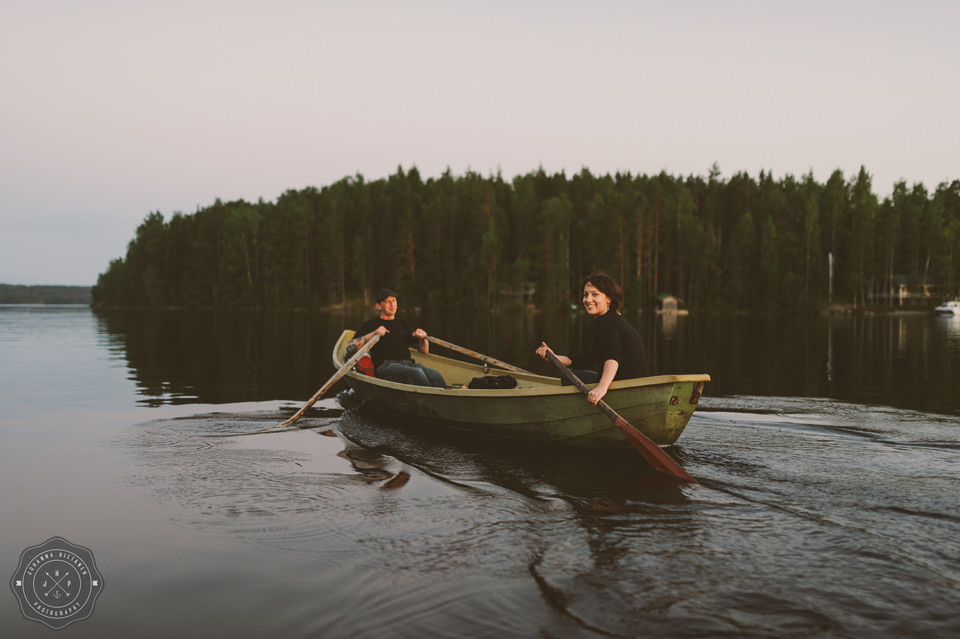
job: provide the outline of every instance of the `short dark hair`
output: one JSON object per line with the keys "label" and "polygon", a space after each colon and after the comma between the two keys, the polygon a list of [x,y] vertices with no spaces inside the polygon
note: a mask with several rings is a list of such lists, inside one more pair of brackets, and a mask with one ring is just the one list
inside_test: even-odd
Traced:
{"label": "short dark hair", "polygon": [[387,288],[382,288],[378,293],[376,299],[376,303],[380,303],[386,299],[390,297],[398,298],[398,296],[396,292],[391,289]]}
{"label": "short dark hair", "polygon": [[581,287],[581,294],[588,283],[610,298],[610,311],[619,312],[623,305],[623,293],[621,288],[614,279],[602,271],[595,271],[583,280]]}

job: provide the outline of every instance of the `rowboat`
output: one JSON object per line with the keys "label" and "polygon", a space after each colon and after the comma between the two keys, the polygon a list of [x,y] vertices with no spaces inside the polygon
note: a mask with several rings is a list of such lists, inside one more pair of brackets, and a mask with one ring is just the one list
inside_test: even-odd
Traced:
{"label": "rowboat", "polygon": [[[348,371],[343,379],[364,402],[384,411],[449,428],[522,442],[589,448],[629,448],[631,444],[621,431],[574,387],[561,385],[559,378],[481,365],[411,349],[411,359],[439,371],[450,386],[446,388],[421,387],[380,379],[355,370]],[[603,401],[660,447],[673,444],[680,436],[696,408],[709,374],[661,375],[613,382]],[[518,384],[515,388],[480,389],[462,388],[476,377],[512,376]],[[332,359],[335,367],[342,368],[348,360],[347,346],[355,331],[343,331],[333,348]]]}

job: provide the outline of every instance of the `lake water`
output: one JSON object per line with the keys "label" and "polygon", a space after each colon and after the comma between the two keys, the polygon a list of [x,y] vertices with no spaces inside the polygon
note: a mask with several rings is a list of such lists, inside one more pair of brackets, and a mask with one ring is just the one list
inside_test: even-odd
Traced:
{"label": "lake water", "polygon": [[[848,317],[636,316],[655,373],[710,373],[701,405],[677,445],[667,449],[701,485],[675,486],[648,472],[635,451],[602,454],[526,448],[462,436],[449,437],[357,410],[348,393],[321,399],[297,430],[250,436],[290,415],[333,373],[329,352],[338,333],[363,318],[323,313],[96,312],[80,307],[0,307],[0,562],[13,577],[22,552],[57,535],[92,551],[105,584],[92,616],[62,631],[70,637],[571,637],[947,637],[960,635],[960,321],[921,315]],[[542,338],[561,353],[580,347],[582,318],[541,314],[413,317],[415,323],[442,338],[543,373],[551,372],[532,352]],[[54,630],[24,618],[10,589],[0,605],[2,636],[49,637]]]}

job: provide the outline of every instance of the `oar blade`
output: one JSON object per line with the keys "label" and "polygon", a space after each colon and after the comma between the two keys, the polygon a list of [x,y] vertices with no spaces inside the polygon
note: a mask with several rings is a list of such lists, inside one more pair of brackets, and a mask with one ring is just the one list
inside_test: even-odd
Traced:
{"label": "oar blade", "polygon": [[296,421],[338,381],[351,370],[356,363],[380,340],[380,334],[374,334],[371,339],[354,353],[354,354],[295,414],[283,422],[266,430],[273,430],[287,425]]}
{"label": "oar blade", "polygon": [[623,418],[619,416],[613,422],[641,454],[648,463],[660,472],[671,476],[682,482],[697,484],[698,482],[691,476],[656,444]]}

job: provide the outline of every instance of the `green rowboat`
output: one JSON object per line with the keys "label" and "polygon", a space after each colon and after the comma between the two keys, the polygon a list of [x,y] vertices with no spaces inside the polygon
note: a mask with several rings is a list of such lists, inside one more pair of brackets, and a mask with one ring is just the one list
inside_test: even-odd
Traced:
{"label": "green rowboat", "polygon": [[[443,389],[408,385],[368,376],[353,369],[343,378],[361,399],[379,409],[465,431],[518,441],[590,448],[629,448],[631,444],[616,426],[573,386],[561,386],[559,378],[510,371],[489,367],[485,374],[484,366],[411,350],[411,359],[440,372],[451,388]],[[658,445],[665,446],[674,443],[684,430],[699,401],[705,382],[710,381],[709,374],[661,376],[614,381],[603,401]],[[512,389],[468,389],[460,387],[483,375],[511,375],[519,385]],[[333,365],[339,370],[347,360],[346,348],[355,331],[344,331],[332,350]]]}

